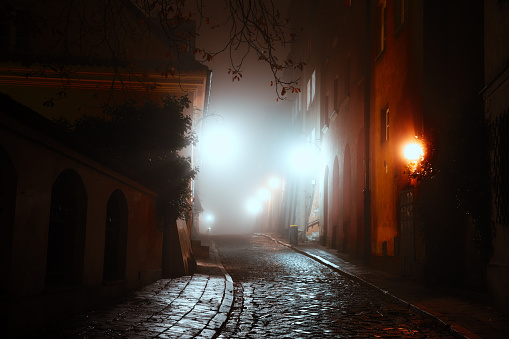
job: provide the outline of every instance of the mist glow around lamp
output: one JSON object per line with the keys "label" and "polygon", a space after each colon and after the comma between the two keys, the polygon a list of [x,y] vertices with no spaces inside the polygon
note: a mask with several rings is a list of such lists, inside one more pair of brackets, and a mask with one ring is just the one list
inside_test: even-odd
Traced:
{"label": "mist glow around lamp", "polygon": [[259,214],[262,210],[262,202],[257,198],[250,198],[246,203],[246,208],[249,214],[255,215]]}
{"label": "mist glow around lamp", "polygon": [[271,189],[275,189],[279,188],[281,184],[281,180],[277,177],[273,176],[274,177],[270,177],[268,184]]}
{"label": "mist glow around lamp", "polygon": [[291,149],[288,155],[288,164],[293,171],[298,174],[302,175],[306,175],[313,172],[317,169],[317,165],[319,161],[319,152],[311,146],[318,147],[313,144],[300,144]]}
{"label": "mist glow around lamp", "polygon": [[206,222],[210,224],[213,223],[214,220],[214,216],[211,214],[207,214],[205,217]]}
{"label": "mist glow around lamp", "polygon": [[259,189],[257,193],[257,197],[262,201],[266,201],[270,199],[271,195],[270,191],[267,188],[263,187]]}
{"label": "mist glow around lamp", "polygon": [[213,214],[209,213],[207,213],[202,217],[204,217],[204,221],[206,225],[208,232],[210,232],[215,219]]}

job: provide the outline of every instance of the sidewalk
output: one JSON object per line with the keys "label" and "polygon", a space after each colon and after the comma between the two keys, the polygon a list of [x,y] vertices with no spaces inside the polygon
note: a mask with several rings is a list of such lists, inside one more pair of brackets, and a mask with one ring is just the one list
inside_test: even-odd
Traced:
{"label": "sidewalk", "polygon": [[212,338],[224,324],[233,302],[233,283],[231,277],[223,268],[213,242],[210,242],[210,257],[197,259],[198,270],[193,276],[185,276],[173,279],[161,279],[127,295],[120,303],[100,308],[77,316],[55,328],[47,329],[34,335],[39,338],[140,338]]}
{"label": "sidewalk", "polygon": [[389,274],[385,272],[351,262],[337,256],[337,250],[329,249],[314,242],[299,243],[298,245],[290,245],[287,238],[272,234],[262,234],[281,244],[289,247],[337,271],[363,283],[367,284],[387,294],[416,311],[431,317],[449,326],[452,333],[459,337],[470,338],[509,338],[509,317],[480,302],[464,296],[454,295],[441,290],[429,288],[417,282]]}

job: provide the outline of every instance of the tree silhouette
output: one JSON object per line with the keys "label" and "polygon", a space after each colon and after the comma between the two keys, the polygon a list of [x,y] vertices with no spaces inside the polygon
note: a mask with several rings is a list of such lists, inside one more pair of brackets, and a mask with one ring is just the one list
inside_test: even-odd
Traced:
{"label": "tree silhouette", "polygon": [[191,118],[183,114],[183,110],[189,107],[190,102],[187,96],[179,97],[167,95],[162,99],[162,104],[150,101],[139,104],[131,102],[116,106],[105,107],[105,117],[93,116],[84,116],[73,122],[61,118],[57,123],[81,145],[90,146],[121,164],[129,173],[133,173],[159,194],[158,203],[158,215],[173,220],[186,217],[191,210],[191,192],[189,184],[196,174],[196,170],[192,168],[190,159],[178,154],[183,149],[195,142],[195,136],[191,132]]}

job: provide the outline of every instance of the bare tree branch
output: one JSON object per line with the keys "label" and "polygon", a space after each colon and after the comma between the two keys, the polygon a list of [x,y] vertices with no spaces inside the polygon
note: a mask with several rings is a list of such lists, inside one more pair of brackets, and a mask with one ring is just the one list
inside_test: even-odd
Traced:
{"label": "bare tree branch", "polygon": [[[247,56],[254,53],[259,60],[267,64],[274,76],[271,85],[275,87],[278,99],[283,99],[288,91],[301,91],[297,86],[299,79],[284,80],[282,74],[287,69],[302,69],[305,63],[279,58],[277,54],[295,40],[289,20],[283,17],[272,0],[224,0],[226,21],[214,23],[208,6],[217,6],[218,2],[211,0],[73,0],[67,1],[47,0],[43,1],[20,1],[27,8],[40,8],[41,2],[45,6],[51,6],[52,10],[38,12],[34,10],[21,22],[15,22],[20,27],[30,26],[31,34],[37,38],[37,55],[18,55],[27,64],[38,63],[39,67],[34,68],[25,75],[59,76],[62,80],[63,97],[83,66],[100,63],[113,68],[115,74],[111,84],[112,90],[118,83],[125,90],[124,97],[130,98],[134,83],[140,84],[148,91],[158,85],[145,79],[140,62],[146,58],[158,60],[160,73],[166,77],[180,78],[194,54],[201,58],[200,62],[212,61],[220,53],[228,52],[230,56],[230,73],[233,81],[240,80]],[[229,35],[222,44],[210,50],[193,46],[197,35],[196,28],[200,29],[225,27]],[[0,6],[0,11],[13,14],[21,7],[17,0],[5,0]]]}

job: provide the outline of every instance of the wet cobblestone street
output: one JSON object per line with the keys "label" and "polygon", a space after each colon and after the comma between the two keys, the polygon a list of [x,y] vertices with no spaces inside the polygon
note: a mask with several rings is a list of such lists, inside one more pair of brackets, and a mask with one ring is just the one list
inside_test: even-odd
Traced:
{"label": "wet cobblestone street", "polygon": [[319,263],[263,236],[253,235],[251,236],[235,236],[215,237],[221,260],[234,282],[234,301],[232,311],[219,338],[265,338],[269,337],[286,338],[360,337],[407,338],[448,338],[453,337],[446,327],[437,325],[434,320],[420,316],[378,291],[342,275]]}

